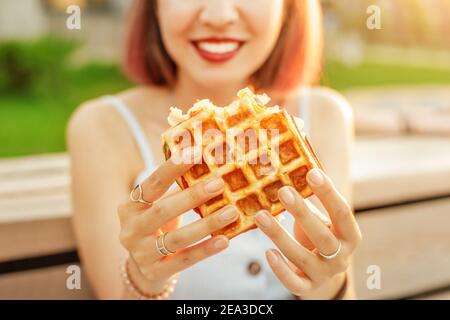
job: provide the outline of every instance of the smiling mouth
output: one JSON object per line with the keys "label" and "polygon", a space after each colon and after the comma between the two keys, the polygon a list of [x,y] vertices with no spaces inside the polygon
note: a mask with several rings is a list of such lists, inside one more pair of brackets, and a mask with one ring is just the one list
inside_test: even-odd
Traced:
{"label": "smiling mouth", "polygon": [[206,39],[195,40],[191,42],[195,48],[200,57],[209,62],[214,63],[222,63],[231,60],[240,50],[245,43],[244,41],[232,39],[216,38],[210,38]]}

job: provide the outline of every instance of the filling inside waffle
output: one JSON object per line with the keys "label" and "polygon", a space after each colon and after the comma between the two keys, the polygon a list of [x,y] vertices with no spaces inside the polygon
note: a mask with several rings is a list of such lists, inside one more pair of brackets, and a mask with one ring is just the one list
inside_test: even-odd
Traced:
{"label": "filling inside waffle", "polygon": [[309,197],[312,193],[306,182],[306,175],[309,170],[320,165],[310,145],[302,131],[302,123],[277,106],[266,107],[270,99],[265,95],[256,95],[248,89],[243,89],[238,94],[239,99],[226,107],[217,107],[208,100],[200,100],[185,115],[178,108],[172,108],[168,120],[171,128],[163,134],[164,151],[166,159],[186,149],[201,156],[196,157],[197,163],[177,181],[181,188],[188,188],[202,181],[220,176],[226,184],[223,194],[208,201],[196,210],[203,218],[226,205],[234,205],[241,211],[240,220],[217,233],[226,235],[230,238],[255,227],[254,216],[261,209],[267,210],[273,215],[279,214],[284,210],[278,198],[278,189],[287,185],[294,187],[303,197]]}

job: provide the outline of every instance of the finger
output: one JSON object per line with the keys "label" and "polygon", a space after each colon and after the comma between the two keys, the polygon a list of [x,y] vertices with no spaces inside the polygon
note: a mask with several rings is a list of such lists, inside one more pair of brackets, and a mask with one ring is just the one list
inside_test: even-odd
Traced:
{"label": "finger", "polygon": [[[197,163],[195,158],[194,161],[190,161],[191,151],[188,150],[183,152],[179,157],[177,153],[174,153],[172,157],[160,166],[147,178],[144,181],[141,185],[142,189],[142,198],[148,202],[152,202],[162,196],[167,197],[171,195],[167,191],[176,179],[192,167],[193,163]],[[150,205],[139,202],[129,201],[119,207],[119,218],[122,224],[129,220],[128,219],[141,214],[147,209],[148,209]]]}
{"label": "finger", "polygon": [[207,201],[223,192],[224,182],[222,179],[218,178],[199,183],[190,188],[184,190],[167,197],[165,197],[153,203],[153,205],[140,215],[136,217],[135,225],[139,228],[138,232],[148,233],[160,228],[168,222],[180,215],[194,208],[199,206]]}
{"label": "finger", "polygon": [[189,246],[201,240],[214,232],[223,228],[238,219],[239,215],[238,209],[232,206],[228,206],[221,209],[214,213],[191,224],[167,233],[165,240],[166,246],[170,251],[178,251],[178,250]]}
{"label": "finger", "polygon": [[143,191],[143,199],[149,202],[155,201],[161,197],[169,188],[175,181],[178,178],[191,168],[195,162],[190,160],[190,153],[186,151],[180,156],[183,161],[180,161],[180,157],[178,157],[174,154],[170,159],[165,162],[160,166],[141,184]]}
{"label": "finger", "polygon": [[[294,238],[298,240],[300,244],[309,250],[313,251],[316,247],[308,237],[305,232],[302,225],[299,220],[295,220],[294,227]],[[326,214],[320,210],[313,204],[308,199],[304,199],[305,202],[310,211],[324,223],[330,230],[332,227],[331,221],[327,214]]]}
{"label": "finger", "polygon": [[125,227],[129,220],[131,218],[138,215],[143,212],[144,209],[149,207],[143,204],[139,203],[134,203],[129,201],[127,202],[119,205],[117,210],[120,223],[121,227]]}
{"label": "finger", "polygon": [[189,268],[199,262],[222,251],[228,247],[229,241],[226,236],[218,236],[181,250],[175,254],[167,257],[156,262],[155,267],[161,273],[161,276],[170,276]]}
{"label": "finger", "polygon": [[297,296],[301,296],[306,294],[311,291],[313,285],[311,280],[305,277],[299,276],[287,263],[280,253],[277,250],[274,249],[266,251],[266,258],[272,270],[283,285],[292,293]]}
{"label": "finger", "polygon": [[339,241],[325,224],[314,214],[311,211],[303,199],[293,187],[284,187],[279,190],[279,198],[284,206],[302,226],[305,233],[319,251],[326,255],[330,255],[336,252],[339,245]]}
{"label": "finger", "polygon": [[311,169],[307,175],[307,181],[313,192],[318,198],[329,214],[333,224],[333,226],[339,237],[352,242],[360,238],[360,231],[351,208],[343,197],[337,190],[331,180],[319,169]]}
{"label": "finger", "polygon": [[332,226],[332,223],[327,213],[324,213],[322,210],[318,209],[316,205],[314,205],[310,199],[306,199],[302,198],[304,201],[306,205],[313,214],[329,228]]}
{"label": "finger", "polygon": [[313,253],[302,246],[285,230],[279,222],[266,211],[262,210],[257,213],[255,221],[257,225],[274,243],[283,253],[289,260],[308,275],[311,279],[315,274],[314,270],[317,270],[319,265],[319,260]]}

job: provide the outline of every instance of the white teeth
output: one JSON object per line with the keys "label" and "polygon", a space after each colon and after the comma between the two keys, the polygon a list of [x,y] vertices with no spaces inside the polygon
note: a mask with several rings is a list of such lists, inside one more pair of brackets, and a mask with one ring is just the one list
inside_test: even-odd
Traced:
{"label": "white teeth", "polygon": [[203,50],[211,53],[218,54],[223,54],[231,52],[237,50],[239,45],[237,42],[221,42],[217,43],[209,42],[198,42],[198,47]]}

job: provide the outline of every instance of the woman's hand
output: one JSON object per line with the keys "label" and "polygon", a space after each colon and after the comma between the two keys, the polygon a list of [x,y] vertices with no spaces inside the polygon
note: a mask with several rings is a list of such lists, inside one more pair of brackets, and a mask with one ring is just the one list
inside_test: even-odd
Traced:
{"label": "woman's hand", "polygon": [[[320,169],[312,169],[307,176],[307,181],[312,190],[327,211],[331,219],[331,224],[317,214],[318,209],[309,204],[291,187],[284,187],[279,190],[279,197],[283,205],[295,218],[297,231],[293,237],[284,229],[278,221],[265,211],[259,212],[256,216],[256,222],[260,229],[273,241],[280,251],[274,249],[266,251],[266,257],[273,271],[286,288],[294,294],[301,297],[306,297],[333,280],[341,279],[334,291],[328,298],[333,297],[342,285],[351,260],[351,256],[361,239],[361,233],[350,207],[334,186],[330,179]],[[338,253],[333,259],[326,259],[321,255],[330,256],[334,255],[337,251]]]}
{"label": "woman's hand", "polygon": [[[148,205],[131,201],[119,207],[119,213],[121,226],[120,239],[123,246],[128,250],[131,259],[129,266],[131,278],[131,270],[135,268],[134,280],[146,293],[153,294],[161,292],[168,280],[181,271],[192,266],[202,260],[218,253],[228,247],[228,239],[224,236],[218,236],[199,242],[199,241],[238,219],[238,213],[235,207],[229,206],[225,207],[203,219],[198,220],[189,225],[180,227],[180,215],[204,203],[210,199],[222,193],[224,184],[222,179],[216,179],[195,185],[191,188],[163,196],[176,179],[192,167],[192,164],[176,164],[176,161],[169,160],[162,165],[142,184],[143,200],[153,203]],[[156,240],[162,233],[167,233],[164,239],[166,248],[175,253],[165,257],[160,254],[156,247]]]}

